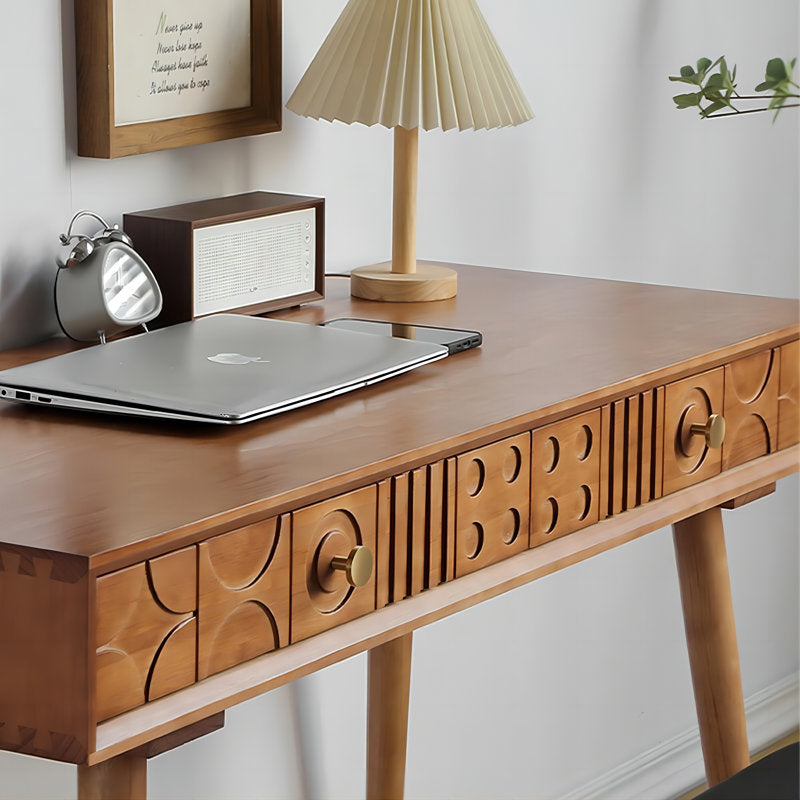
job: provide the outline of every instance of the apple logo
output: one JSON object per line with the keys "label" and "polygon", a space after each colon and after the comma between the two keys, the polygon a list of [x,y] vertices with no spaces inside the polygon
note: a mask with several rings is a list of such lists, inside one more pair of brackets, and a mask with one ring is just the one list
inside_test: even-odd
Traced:
{"label": "apple logo", "polygon": [[232,365],[243,365],[251,363],[270,363],[269,361],[260,357],[248,356],[236,353],[221,353],[207,357],[209,361],[221,364]]}

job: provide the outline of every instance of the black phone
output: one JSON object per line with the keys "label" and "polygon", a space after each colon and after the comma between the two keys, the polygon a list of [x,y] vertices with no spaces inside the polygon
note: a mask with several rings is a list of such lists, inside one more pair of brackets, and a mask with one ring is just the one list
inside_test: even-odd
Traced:
{"label": "black phone", "polygon": [[456,329],[424,325],[414,325],[402,323],[351,318],[339,318],[322,323],[321,325],[377,335],[391,336],[441,344],[448,348],[448,353],[452,354],[480,346],[482,342],[482,334],[477,331]]}

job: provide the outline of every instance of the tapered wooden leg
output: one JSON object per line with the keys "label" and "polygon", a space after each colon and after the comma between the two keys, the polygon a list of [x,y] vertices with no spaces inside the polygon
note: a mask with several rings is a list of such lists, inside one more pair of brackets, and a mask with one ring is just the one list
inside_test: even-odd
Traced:
{"label": "tapered wooden leg", "polygon": [[146,800],[147,790],[147,760],[144,755],[126,753],[93,766],[78,766],[78,800]]}
{"label": "tapered wooden leg", "polygon": [[367,800],[403,800],[404,787],[412,643],[412,632],[369,651],[368,666],[367,790]]}
{"label": "tapered wooden leg", "polygon": [[723,526],[720,508],[713,508],[673,525],[674,540],[691,671],[708,785],[713,786],[749,765],[749,756],[739,660]]}

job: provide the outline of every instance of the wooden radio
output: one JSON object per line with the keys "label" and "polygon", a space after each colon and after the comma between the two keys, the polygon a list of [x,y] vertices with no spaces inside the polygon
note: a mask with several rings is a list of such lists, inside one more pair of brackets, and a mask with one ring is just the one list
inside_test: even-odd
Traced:
{"label": "wooden radio", "polygon": [[152,325],[163,326],[218,312],[257,314],[320,299],[324,296],[324,198],[252,191],[244,194],[125,214],[122,227],[135,243],[136,250],[148,264],[157,280],[163,296],[163,311]]}

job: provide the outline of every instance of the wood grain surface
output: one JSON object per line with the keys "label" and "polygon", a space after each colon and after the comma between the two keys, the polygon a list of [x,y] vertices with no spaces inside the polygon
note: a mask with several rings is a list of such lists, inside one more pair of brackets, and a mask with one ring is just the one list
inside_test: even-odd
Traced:
{"label": "wood grain surface", "polygon": [[[325,301],[275,315],[315,324],[342,315],[478,329],[484,333],[484,345],[377,385],[313,406],[236,428],[156,422],[0,404],[0,505],[4,510],[3,541],[87,557],[92,570],[109,571],[318,500],[495,441],[797,338],[800,332],[795,301],[494,269],[459,266],[459,296],[435,303],[387,304],[350,299],[347,279],[328,278]],[[55,354],[70,345],[51,342],[38,347],[0,353],[0,368]]]}
{"label": "wood grain surface", "polygon": [[800,452],[798,445],[732,468],[702,483],[652,501],[479,570],[387,606],[292,645],[258,657],[97,726],[96,751],[89,754],[90,764],[115,755],[136,745],[191,724],[228,707],[377,646],[501,594],[725,502],[730,498],[745,495],[796,471]]}

